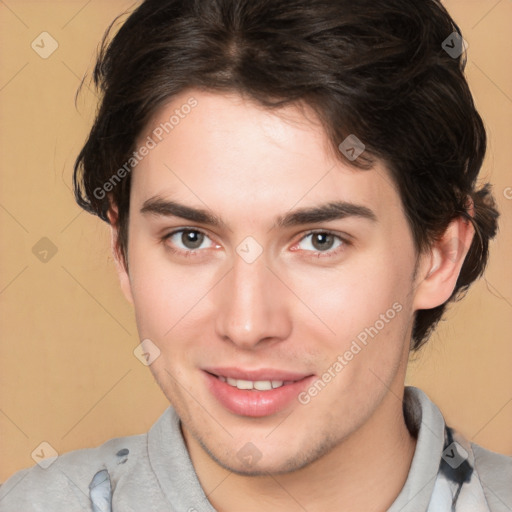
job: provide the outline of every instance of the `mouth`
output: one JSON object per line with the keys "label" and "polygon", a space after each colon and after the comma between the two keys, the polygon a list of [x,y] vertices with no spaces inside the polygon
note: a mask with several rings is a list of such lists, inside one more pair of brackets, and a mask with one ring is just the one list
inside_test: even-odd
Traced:
{"label": "mouth", "polygon": [[241,416],[258,417],[268,416],[276,413],[291,405],[298,395],[316,376],[309,374],[300,374],[278,370],[244,370],[236,368],[209,368],[203,370],[210,392],[220,405],[231,412]]}
{"label": "mouth", "polygon": [[254,381],[239,379],[235,379],[227,377],[222,376],[218,376],[219,380],[228,384],[241,390],[249,390],[266,391],[278,388],[287,385],[291,384],[296,381],[269,380],[260,380]]}

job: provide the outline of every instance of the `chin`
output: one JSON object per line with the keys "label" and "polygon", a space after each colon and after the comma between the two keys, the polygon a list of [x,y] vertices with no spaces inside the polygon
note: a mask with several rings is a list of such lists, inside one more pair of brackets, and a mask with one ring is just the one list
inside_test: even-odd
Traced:
{"label": "chin", "polygon": [[[212,460],[225,469],[239,475],[248,476],[263,476],[285,474],[297,471],[313,463],[331,451],[335,442],[328,439],[319,439],[316,445],[305,449],[303,443],[299,443],[303,448],[297,449],[285,444],[280,444],[286,451],[279,451],[273,446],[264,446],[261,451],[251,442],[247,442],[237,451],[232,450],[232,446],[226,447],[223,451],[215,453],[199,438],[199,444]],[[264,456],[267,449],[270,456]]]}

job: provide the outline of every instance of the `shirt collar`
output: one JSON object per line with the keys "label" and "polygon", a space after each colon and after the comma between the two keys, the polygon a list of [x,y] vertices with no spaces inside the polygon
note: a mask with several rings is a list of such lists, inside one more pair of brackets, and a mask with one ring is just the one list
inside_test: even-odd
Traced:
{"label": "shirt collar", "polygon": [[423,512],[427,510],[432,494],[435,485],[444,444],[445,422],[439,410],[420,389],[413,387],[406,387],[404,391],[403,410],[406,423],[409,430],[417,439],[416,447],[407,479],[400,493],[390,508],[388,512]]}

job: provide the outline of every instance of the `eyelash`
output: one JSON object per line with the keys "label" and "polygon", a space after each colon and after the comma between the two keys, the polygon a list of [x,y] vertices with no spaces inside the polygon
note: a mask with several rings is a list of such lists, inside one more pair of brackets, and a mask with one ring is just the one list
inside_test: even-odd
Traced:
{"label": "eyelash", "polygon": [[[305,234],[297,243],[297,244],[301,242],[309,236],[316,234],[322,234],[331,235],[340,240],[343,243],[334,250],[326,251],[305,251],[308,253],[312,253],[307,257],[316,258],[328,258],[336,256],[352,244],[345,238],[334,232],[327,230],[313,230]],[[209,238],[206,232],[199,229],[193,228],[180,228],[169,233],[161,238],[164,243],[174,235],[180,233],[187,231],[202,234]],[[177,254],[181,256],[188,257],[197,255],[201,251],[200,249],[192,250],[181,250],[166,244],[166,248],[174,254]]]}

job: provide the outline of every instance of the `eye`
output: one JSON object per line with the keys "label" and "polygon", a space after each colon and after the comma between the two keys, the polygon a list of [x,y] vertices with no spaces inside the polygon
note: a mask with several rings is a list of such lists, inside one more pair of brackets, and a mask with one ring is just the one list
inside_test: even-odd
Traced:
{"label": "eye", "polygon": [[[312,257],[329,257],[337,255],[345,249],[351,243],[339,235],[328,231],[315,231],[307,234],[290,250],[297,251],[296,247],[307,252],[310,252]],[[185,256],[191,256],[199,253],[202,246],[206,240],[210,240],[210,245],[201,249],[216,248],[221,247],[211,241],[207,234],[195,228],[181,228],[170,233],[164,236],[162,240],[170,251],[177,254]],[[300,247],[301,244],[306,245],[306,247]]]}
{"label": "eye", "polygon": [[[337,234],[327,231],[315,231],[307,234],[302,238],[297,246],[303,250],[314,253],[311,256],[322,257],[330,257],[338,254],[346,248],[349,244],[349,242]],[[305,241],[308,241],[301,247],[299,245]]]}
{"label": "eye", "polygon": [[[176,230],[164,236],[163,239],[169,249],[173,252],[187,256],[197,252],[203,244],[205,240],[209,240],[209,237],[204,233],[196,229],[188,228],[181,228],[183,229]],[[204,250],[215,246],[212,241],[209,247],[203,247]],[[172,244],[167,243],[169,240]]]}

